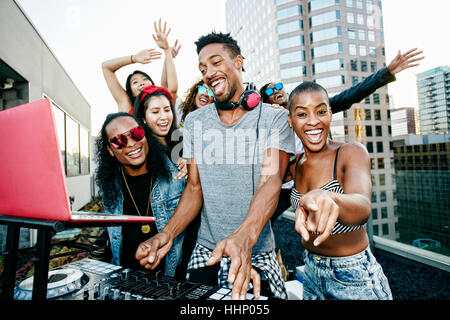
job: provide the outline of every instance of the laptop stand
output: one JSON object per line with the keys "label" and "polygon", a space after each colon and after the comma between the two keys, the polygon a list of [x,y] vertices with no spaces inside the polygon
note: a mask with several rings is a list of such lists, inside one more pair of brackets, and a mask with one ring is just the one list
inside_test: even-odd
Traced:
{"label": "laptop stand", "polygon": [[0,224],[7,225],[8,229],[7,234],[5,263],[3,275],[4,280],[1,295],[1,300],[13,300],[18,252],[20,228],[38,229],[36,246],[37,254],[37,260],[35,266],[33,289],[33,300],[45,300],[47,289],[47,277],[49,266],[49,262],[50,244],[52,236],[56,233],[65,229],[64,223],[57,221],[51,221],[14,217],[0,216]]}
{"label": "laptop stand", "polygon": [[51,239],[57,233],[69,228],[90,227],[118,226],[124,223],[107,221],[97,222],[75,223],[60,221],[43,220],[17,217],[13,217],[0,215],[0,225],[8,225],[5,258],[3,276],[3,284],[0,294],[0,300],[13,300],[14,296],[15,280],[18,254],[19,250],[19,242],[20,228],[37,229],[37,238],[36,247],[37,259],[35,265],[32,300],[46,300],[47,296],[47,288],[49,265],[49,258],[51,246]]}

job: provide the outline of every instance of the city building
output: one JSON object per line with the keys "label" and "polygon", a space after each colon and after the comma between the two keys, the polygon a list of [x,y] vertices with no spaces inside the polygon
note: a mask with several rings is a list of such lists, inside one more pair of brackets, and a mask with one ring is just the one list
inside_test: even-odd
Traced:
{"label": "city building", "polygon": [[[315,81],[325,87],[332,96],[361,81],[385,65],[384,33],[381,0],[273,0],[251,1],[227,0],[226,5],[226,15],[227,31],[239,42],[244,58],[244,81],[254,82],[258,89],[267,82],[275,82],[282,81],[288,93],[302,81]],[[372,222],[374,230],[379,229],[382,236],[395,240],[397,236],[395,228],[397,220],[394,210],[396,203],[394,196],[395,183],[392,179],[394,172],[391,145],[391,120],[387,87],[385,86],[348,110],[333,115],[332,132],[333,139],[341,141],[356,141],[366,145],[372,159],[373,205]]]}
{"label": "city building", "polygon": [[402,140],[403,144],[397,141],[394,150],[394,155],[396,172],[397,198],[397,206],[399,241],[405,243],[414,245],[423,248],[431,249],[436,252],[444,254],[448,256],[450,252],[450,235],[449,231],[450,221],[450,134],[445,134],[426,136],[412,136]]}
{"label": "city building", "polygon": [[[43,98],[47,98],[52,102],[58,131],[59,141],[67,177],[67,185],[73,208],[78,209],[91,200],[90,149],[91,123],[91,107],[76,86],[18,3],[14,1],[0,1],[0,111]],[[6,228],[0,225],[0,249],[4,249]],[[25,229],[20,236],[29,244],[34,242],[34,232],[27,236]]]}
{"label": "city building", "polygon": [[424,134],[449,133],[450,121],[450,66],[442,66],[424,72],[417,75],[417,82],[419,106],[419,113],[421,133]]}
{"label": "city building", "polygon": [[419,123],[418,111],[416,108],[408,107],[403,108],[391,109],[391,119],[392,133],[392,137],[400,136],[410,134],[420,134]]}

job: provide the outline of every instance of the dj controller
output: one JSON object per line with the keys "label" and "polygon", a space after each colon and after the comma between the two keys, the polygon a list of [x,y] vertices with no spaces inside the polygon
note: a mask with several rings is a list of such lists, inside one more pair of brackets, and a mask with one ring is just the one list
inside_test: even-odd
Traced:
{"label": "dj controller", "polygon": [[[231,300],[231,289],[216,287],[187,281],[181,282],[173,278],[159,273],[153,274],[148,272],[122,268],[123,267],[87,258],[66,265],[60,268],[49,271],[47,287],[47,299],[66,300],[184,300]],[[32,299],[33,277],[29,277],[16,286],[13,299],[20,300],[28,300]],[[247,293],[247,300],[254,300],[254,295]],[[261,296],[258,300],[267,300],[267,297]]]}

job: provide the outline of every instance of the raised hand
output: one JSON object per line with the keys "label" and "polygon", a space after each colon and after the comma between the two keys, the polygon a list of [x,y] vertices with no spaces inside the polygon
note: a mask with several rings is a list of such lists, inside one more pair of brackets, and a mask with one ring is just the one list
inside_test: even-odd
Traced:
{"label": "raised hand", "polygon": [[172,57],[174,58],[178,55],[179,51],[180,50],[182,45],[178,45],[178,40],[176,40],[173,47],[171,47]]}
{"label": "raised hand", "polygon": [[408,68],[415,67],[419,65],[419,63],[415,63],[425,58],[423,56],[419,57],[416,57],[419,55],[423,53],[423,51],[416,51],[419,49],[415,48],[410,50],[403,54],[401,54],[400,49],[397,54],[397,55],[390,63],[387,68],[392,75],[394,75]]}
{"label": "raised hand", "polygon": [[132,57],[133,62],[137,63],[146,64],[151,63],[152,60],[156,60],[161,58],[161,53],[157,51],[155,50],[157,49],[145,49],[140,51],[134,55]]}
{"label": "raised hand", "polygon": [[161,19],[159,19],[158,26],[155,20],[154,24],[155,34],[152,35],[153,38],[158,46],[163,50],[169,50],[170,48],[168,41],[168,37],[171,31],[170,27],[167,31],[167,22],[164,22],[164,26],[162,27],[161,23]]}

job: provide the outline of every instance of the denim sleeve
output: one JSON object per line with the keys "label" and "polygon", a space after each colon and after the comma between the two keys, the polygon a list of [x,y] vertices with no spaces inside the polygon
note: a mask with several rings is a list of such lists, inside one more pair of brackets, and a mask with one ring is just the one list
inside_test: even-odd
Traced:
{"label": "denim sleeve", "polygon": [[360,101],[374,92],[379,88],[387,84],[396,80],[396,77],[390,73],[387,67],[383,67],[383,68],[368,77],[363,81],[330,98],[330,106],[333,113],[336,113],[345,110],[349,109],[354,103],[359,103]]}

